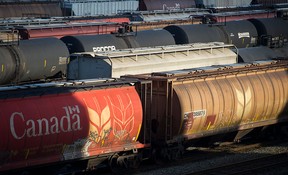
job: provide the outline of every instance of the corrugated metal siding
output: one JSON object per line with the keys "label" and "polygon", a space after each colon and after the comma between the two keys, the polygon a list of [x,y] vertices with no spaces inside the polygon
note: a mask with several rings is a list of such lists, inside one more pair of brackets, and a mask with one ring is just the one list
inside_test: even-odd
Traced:
{"label": "corrugated metal siding", "polygon": [[244,6],[249,6],[252,0],[195,0],[197,6],[214,7],[227,7]]}
{"label": "corrugated metal siding", "polygon": [[118,1],[114,1],[108,0],[110,1],[95,1],[91,2],[89,1],[75,2],[71,2],[71,6],[72,10],[74,13],[73,15],[77,16],[81,16],[100,15],[105,15],[116,14],[122,11],[134,11],[138,9],[139,4],[138,0]]}

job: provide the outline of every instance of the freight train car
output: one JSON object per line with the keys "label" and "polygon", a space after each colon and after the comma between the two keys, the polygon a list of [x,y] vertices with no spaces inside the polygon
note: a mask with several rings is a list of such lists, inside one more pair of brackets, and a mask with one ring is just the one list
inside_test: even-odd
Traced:
{"label": "freight train car", "polygon": [[[177,26],[173,25],[165,27],[164,29],[169,31],[173,36],[175,40],[176,44],[182,44],[200,42],[209,42],[216,41],[234,44],[239,48],[248,47],[259,45],[269,45],[272,47],[281,47],[281,45],[287,42],[287,32],[288,24],[285,20],[276,18],[265,18],[261,19],[250,19],[246,20],[234,21],[227,22],[223,25],[181,25]],[[194,34],[197,33],[197,35]]]}
{"label": "freight train car", "polygon": [[54,37],[59,38],[63,37],[67,35],[86,35],[105,34],[116,33],[122,25],[121,25],[117,23],[107,23],[109,22],[103,23],[105,22],[99,23],[93,23],[89,22],[91,23],[70,23],[60,24],[32,25],[16,26],[15,29],[19,31],[20,39],[28,39],[39,38]]}
{"label": "freight train car", "polygon": [[[281,19],[253,19],[247,20],[226,22],[226,25],[184,25],[180,26],[174,25],[159,29],[126,33],[124,28],[117,34],[66,36],[60,39],[67,45],[65,46],[60,40],[56,42],[57,39],[50,39],[51,42],[44,38],[42,43],[41,39],[28,41],[20,41],[19,49],[23,43],[27,43],[25,47],[29,48],[29,52],[21,51],[17,50],[15,45],[11,47],[10,45],[5,46],[3,42],[1,48],[5,59],[0,60],[1,65],[0,80],[1,84],[8,83],[14,83],[24,81],[32,81],[42,79],[48,79],[56,75],[64,75],[68,54],[66,53],[68,48],[70,54],[77,52],[94,52],[144,47],[165,46],[169,45],[214,42],[223,42],[227,44],[233,43],[238,48],[243,48],[264,45],[271,47],[278,48],[279,52],[287,55],[287,47],[283,47],[286,45],[288,36],[287,30],[288,26],[288,22]],[[29,67],[34,70],[33,75]],[[7,48],[11,48],[12,52],[8,51]],[[17,52],[23,52],[25,56],[24,55]],[[24,72],[21,70],[23,65]],[[18,60],[17,54],[20,55]],[[46,69],[42,69],[43,65]],[[47,70],[48,66],[50,71]],[[53,44],[54,42],[59,44]],[[50,65],[47,63],[53,63]],[[34,42],[39,44],[34,44]],[[59,45],[59,47],[54,47]],[[21,78],[24,74],[25,76]]]}
{"label": "freight train car", "polygon": [[260,42],[264,45],[266,45],[270,47],[282,47],[288,40],[288,32],[287,27],[288,29],[288,25],[287,21],[279,19],[249,19],[250,23],[251,21],[255,27],[256,27],[259,38],[259,42]]}
{"label": "freight train car", "polygon": [[269,125],[288,121],[288,90],[287,61],[281,66],[277,63],[269,61],[263,62],[230,65],[199,68],[176,71],[170,71],[143,75],[129,76],[127,77],[147,80],[151,80],[153,85],[152,92],[152,105],[151,113],[147,112],[145,118],[149,118],[152,136],[151,141],[156,148],[155,152],[168,159],[172,159],[176,156],[180,154],[183,148],[181,143],[194,141],[200,138],[233,132],[234,140],[239,139],[256,128],[264,127]]}
{"label": "freight train car", "polygon": [[27,85],[12,87],[0,87],[0,120],[3,125],[0,129],[0,150],[1,160],[0,173],[6,174],[11,171],[17,173],[28,172],[38,167],[38,174],[44,172],[58,174],[81,172],[96,168],[99,163],[107,161],[111,166],[122,165],[132,166],[141,159],[141,153],[147,149],[169,159],[181,154],[185,146],[202,138],[213,137],[219,135],[234,135],[234,139],[238,140],[250,131],[275,124],[280,124],[288,121],[288,88],[288,61],[270,61],[240,64],[233,64],[222,66],[206,67],[141,75],[130,75],[118,80],[96,80]]}
{"label": "freight train car", "polygon": [[124,49],[131,48],[147,47],[171,45],[176,44],[172,36],[168,31],[161,29],[156,29],[154,30],[141,31],[134,33],[129,33],[121,35],[122,34],[116,34],[108,35],[110,34],[100,35],[92,35],[88,36],[83,35],[75,36],[66,36],[60,39],[68,46],[70,53],[81,52],[93,52],[99,49],[103,51]]}
{"label": "freight train car", "polygon": [[0,84],[17,83],[27,81],[36,81],[40,79],[48,79],[54,77],[61,78],[66,72],[66,68],[68,61],[69,53],[67,48],[63,42],[56,38],[42,38],[44,39],[24,40],[19,41],[19,44],[9,45],[4,45],[0,46],[0,53],[1,57],[0,62],[1,67],[0,78]]}
{"label": "freight train car", "polygon": [[165,71],[189,68],[223,64],[230,64],[237,63],[237,54],[231,50],[236,48],[232,45],[226,45],[222,43],[208,43],[202,44],[177,45],[132,49],[127,49],[115,51],[99,52],[90,52],[72,54],[70,57],[70,61],[68,65],[67,75],[67,79],[72,80],[99,78],[118,78],[123,75],[130,74],[136,74],[151,73],[157,71]]}
{"label": "freight train car", "polygon": [[[131,82],[126,81],[116,82],[112,80],[95,80],[92,82],[73,82],[42,84],[38,84],[14,87],[0,88],[0,100],[1,116],[0,120],[3,125],[0,130],[0,136],[1,140],[0,149],[1,156],[0,167],[0,174],[7,170],[15,170],[18,168],[31,167],[39,165],[64,162],[69,164],[78,159],[84,160],[74,164],[78,168],[83,163],[83,169],[93,169],[98,163],[108,159],[113,163],[117,156],[122,151],[128,153],[144,147],[144,144],[139,143],[138,137],[142,124],[143,116],[141,102],[135,87],[130,85]],[[57,174],[61,174],[57,168],[48,170],[49,172]],[[133,154],[121,157],[124,158],[132,158]]]}
{"label": "freight train car", "polygon": [[73,0],[69,0],[64,2],[65,12],[66,16],[85,16],[106,15],[115,15],[122,12],[127,11],[135,11],[139,8],[139,4],[138,0],[112,0],[114,1],[108,0],[103,0],[99,1],[91,0],[76,0],[78,1]]}

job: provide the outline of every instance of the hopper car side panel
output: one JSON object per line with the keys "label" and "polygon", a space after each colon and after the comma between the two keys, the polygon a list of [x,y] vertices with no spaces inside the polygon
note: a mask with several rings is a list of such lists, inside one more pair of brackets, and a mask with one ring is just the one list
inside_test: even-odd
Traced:
{"label": "hopper car side panel", "polygon": [[[142,147],[137,141],[141,126],[142,120],[142,111],[140,99],[134,87],[125,86],[120,88],[93,89],[82,91],[66,92],[40,96],[30,96],[28,92],[18,92],[16,96],[21,98],[5,99],[0,99],[0,120],[4,127],[1,127],[1,135],[1,142],[0,146],[1,158],[1,171],[9,169],[13,169],[22,167],[88,157],[93,156]],[[36,89],[35,94],[39,93]],[[20,96],[27,96],[23,98]]]}
{"label": "hopper car side panel", "polygon": [[154,135],[156,140],[169,140],[184,135],[187,139],[198,138],[210,135],[225,133],[228,131],[234,131],[268,125],[283,121],[287,121],[287,113],[285,107],[288,103],[287,99],[288,87],[287,67],[284,68],[254,71],[245,71],[234,74],[228,74],[213,76],[205,76],[202,78],[189,78],[189,75],[178,78],[171,76],[171,78],[158,76],[150,77],[153,81],[153,104],[159,106],[153,110],[152,118],[158,126]]}

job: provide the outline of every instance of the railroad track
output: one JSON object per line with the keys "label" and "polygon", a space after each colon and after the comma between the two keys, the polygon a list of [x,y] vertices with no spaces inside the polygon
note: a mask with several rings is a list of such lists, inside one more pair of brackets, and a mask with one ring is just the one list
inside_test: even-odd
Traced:
{"label": "railroad track", "polygon": [[240,175],[244,174],[246,175],[250,174],[261,173],[272,168],[282,167],[283,166],[287,166],[288,164],[288,153],[286,152],[274,155],[265,155],[261,157],[243,161],[239,162],[232,163],[217,167],[200,171],[186,174],[187,175],[204,175],[202,174],[209,175]]}

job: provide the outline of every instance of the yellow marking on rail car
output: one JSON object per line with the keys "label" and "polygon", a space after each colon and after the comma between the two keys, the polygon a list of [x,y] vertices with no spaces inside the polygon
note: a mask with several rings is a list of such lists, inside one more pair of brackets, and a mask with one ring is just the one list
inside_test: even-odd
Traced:
{"label": "yellow marking on rail car", "polygon": [[206,129],[206,130],[210,130],[209,129],[211,125],[211,122],[210,121]]}
{"label": "yellow marking on rail car", "polygon": [[142,125],[140,123],[138,130],[138,132],[136,136],[135,141],[137,140],[140,133],[141,127]]}
{"label": "yellow marking on rail car", "polygon": [[25,159],[27,159],[30,152],[30,148],[29,150],[28,148],[25,156]]}
{"label": "yellow marking on rail car", "polygon": [[4,64],[2,64],[2,72],[4,72]]}
{"label": "yellow marking on rail car", "polygon": [[259,116],[260,115],[256,115],[253,119],[253,121],[257,121],[257,120]]}
{"label": "yellow marking on rail car", "polygon": [[46,59],[44,59],[44,69],[46,67],[47,63]]}

